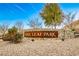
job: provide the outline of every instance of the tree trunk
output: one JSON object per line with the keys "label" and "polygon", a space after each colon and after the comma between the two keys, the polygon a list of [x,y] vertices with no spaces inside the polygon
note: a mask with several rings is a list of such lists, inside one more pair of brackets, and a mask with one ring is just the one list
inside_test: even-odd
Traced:
{"label": "tree trunk", "polygon": [[56,29],[56,23],[54,26],[54,29]]}
{"label": "tree trunk", "polygon": [[55,28],[56,30],[56,25]]}

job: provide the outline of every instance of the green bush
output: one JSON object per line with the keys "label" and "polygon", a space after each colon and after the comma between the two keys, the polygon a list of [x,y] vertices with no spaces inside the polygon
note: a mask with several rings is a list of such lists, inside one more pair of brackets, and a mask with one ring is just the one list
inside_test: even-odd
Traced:
{"label": "green bush", "polygon": [[15,35],[17,32],[17,28],[15,27],[10,28],[12,29],[8,29],[8,34]]}
{"label": "green bush", "polygon": [[18,33],[17,32],[15,36],[14,34],[14,36],[11,40],[11,42],[16,43],[17,43],[21,42],[23,37],[22,34]]}
{"label": "green bush", "polygon": [[75,29],[70,29],[73,31],[75,31]]}
{"label": "green bush", "polygon": [[9,34],[6,34],[2,36],[3,41],[10,41],[11,39],[10,40],[11,36],[10,38]]}
{"label": "green bush", "polygon": [[22,41],[23,35],[19,33],[18,32],[17,28],[15,27],[10,28],[12,29],[8,29],[8,33],[3,36],[3,40],[6,41],[11,41],[13,43],[18,43]]}

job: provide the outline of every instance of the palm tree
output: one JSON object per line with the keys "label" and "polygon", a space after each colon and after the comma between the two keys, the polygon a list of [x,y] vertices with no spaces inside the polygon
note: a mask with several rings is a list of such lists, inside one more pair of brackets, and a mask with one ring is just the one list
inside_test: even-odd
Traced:
{"label": "palm tree", "polygon": [[51,26],[51,24],[53,29],[53,26],[56,30],[56,26],[61,24],[61,23],[63,19],[63,15],[61,10],[58,5],[59,4],[53,3],[49,3],[51,4],[46,4],[46,5],[43,10],[40,14],[43,19],[44,19],[46,27],[47,26]]}

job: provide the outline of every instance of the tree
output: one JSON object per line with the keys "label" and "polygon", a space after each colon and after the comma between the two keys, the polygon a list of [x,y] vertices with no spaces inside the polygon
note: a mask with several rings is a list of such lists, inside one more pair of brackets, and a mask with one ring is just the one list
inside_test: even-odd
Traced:
{"label": "tree", "polygon": [[[69,13],[65,15],[65,20],[63,21],[63,25],[65,25],[65,27],[63,29],[64,34],[63,37],[64,35],[64,39],[66,35],[70,37],[70,38],[73,37],[74,33],[73,30],[74,30],[73,28],[73,24],[72,23],[76,15],[76,11],[75,13],[71,12],[69,12]],[[69,29],[70,30],[66,31],[67,27]]]}
{"label": "tree", "polygon": [[71,29],[72,29],[73,25],[72,23],[75,18],[76,14],[76,11],[75,13],[71,12],[70,12],[66,15],[65,19],[66,17],[64,24],[69,26],[67,27]]}
{"label": "tree", "polygon": [[49,3],[51,4],[46,4],[46,5],[43,10],[40,14],[44,20],[45,21],[45,25],[48,26],[52,26],[50,25],[54,26],[55,30],[56,28],[56,26],[60,25],[63,20],[63,14],[61,10],[58,5],[59,4],[53,3],[54,4]]}
{"label": "tree", "polygon": [[3,36],[4,34],[5,36],[6,31],[7,32],[9,25],[7,24],[4,24],[0,25],[0,30]]}
{"label": "tree", "polygon": [[20,32],[22,31],[24,26],[22,21],[18,21],[15,23],[15,27],[19,30],[17,31]]}
{"label": "tree", "polygon": [[40,22],[38,18],[37,19],[33,19],[29,20],[28,24],[26,24],[33,28],[42,28],[42,22]]}
{"label": "tree", "polygon": [[17,31],[22,34],[24,38],[24,25],[22,21],[18,21],[15,23],[15,27],[19,30]]}

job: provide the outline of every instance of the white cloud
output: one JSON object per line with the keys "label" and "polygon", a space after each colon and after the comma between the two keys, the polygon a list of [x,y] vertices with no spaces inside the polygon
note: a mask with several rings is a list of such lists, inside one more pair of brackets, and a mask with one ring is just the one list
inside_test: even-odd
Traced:
{"label": "white cloud", "polygon": [[25,13],[25,10],[20,6],[16,4],[15,3],[15,7],[16,7],[20,10]]}

